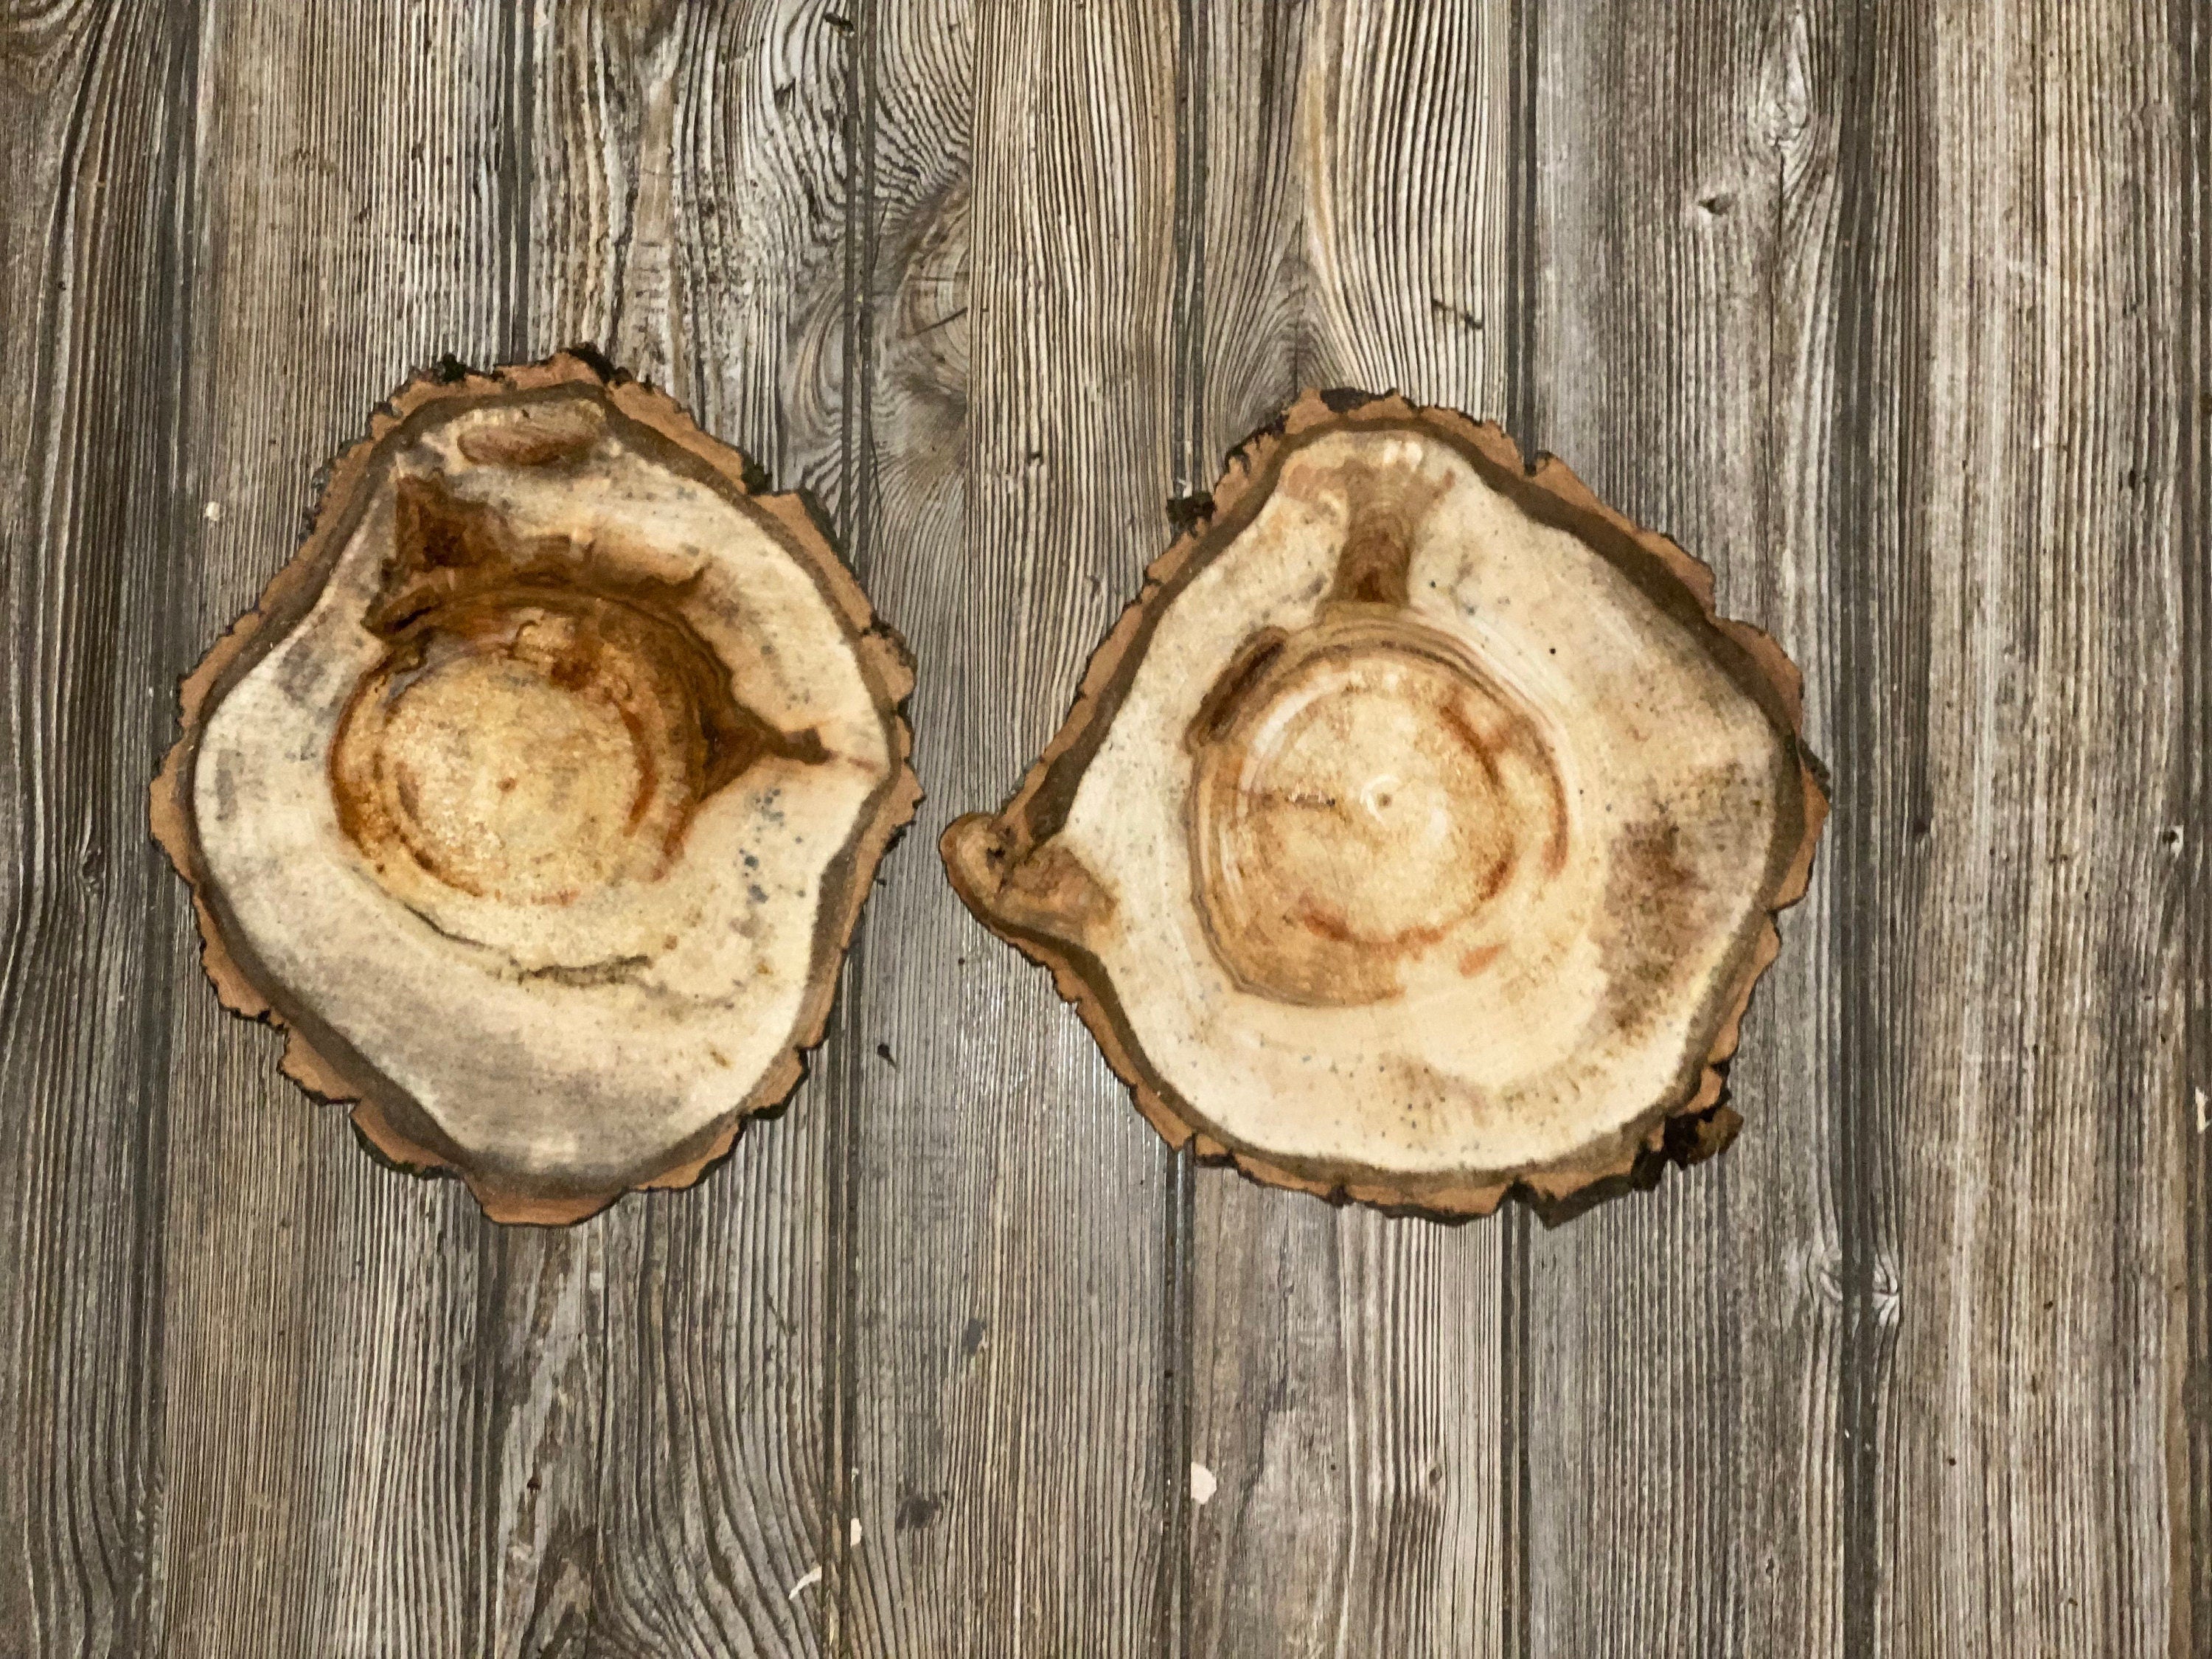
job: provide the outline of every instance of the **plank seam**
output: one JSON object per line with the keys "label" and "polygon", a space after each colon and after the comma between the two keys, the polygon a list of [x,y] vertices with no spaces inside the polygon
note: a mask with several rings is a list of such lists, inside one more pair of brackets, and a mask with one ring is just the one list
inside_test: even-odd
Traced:
{"label": "plank seam", "polygon": [[531,210],[535,187],[536,52],[534,0],[509,0],[507,9],[507,143],[501,159],[499,211],[502,258],[503,357],[508,362],[526,362],[532,355],[532,312]]}
{"label": "plank seam", "polygon": [[[1513,1204],[1502,1217],[1499,1359],[1504,1396],[1500,1447],[1504,1580],[1500,1595],[1503,1649],[1517,1659],[1528,1659],[1534,1647],[1530,1524],[1533,1475],[1529,1429],[1533,1401],[1533,1359],[1530,1338],[1533,1297],[1530,1214],[1525,1205]],[[1541,272],[1538,188],[1538,94],[1540,0],[1513,0],[1509,23],[1510,176],[1507,269],[1511,315],[1504,344],[1506,420],[1523,454],[1534,457],[1539,413],[1534,368],[1538,343],[1538,295]]]}
{"label": "plank seam", "polygon": [[[136,1346],[151,1358],[149,1383],[138,1407],[152,1492],[146,1493],[139,1581],[132,1593],[146,1651],[159,1651],[166,1639],[164,1536],[167,1518],[166,1342],[167,1085],[171,1072],[176,985],[156,966],[155,1004],[141,1028],[142,1142],[133,1170],[133,1206],[140,1214],[143,1248],[137,1267],[140,1330]],[[164,149],[179,158],[169,210],[163,284],[174,307],[167,379],[169,429],[166,471],[159,492],[177,544],[190,545],[201,520],[185,486],[193,480],[193,441],[185,421],[194,380],[198,233],[204,221],[200,198],[200,28],[197,13],[178,21],[172,83],[179,94],[167,114]],[[169,559],[163,580],[158,661],[179,672],[196,649],[191,623],[200,559]],[[164,965],[176,959],[179,909],[167,882],[161,881],[143,921],[142,961]],[[169,720],[168,682],[158,674],[149,708],[154,743],[143,751],[150,755],[167,737]],[[126,813],[137,804],[136,795],[125,795]]]}
{"label": "plank seam", "polygon": [[[532,306],[529,242],[532,198],[535,188],[536,49],[533,0],[508,0],[501,12],[505,82],[501,93],[501,149],[495,174],[500,353],[504,362],[522,362],[529,355]],[[504,1229],[470,1217],[477,1270],[474,1324],[474,1368],[480,1379],[501,1373],[501,1306],[508,1300],[514,1279],[514,1254],[520,1246]],[[486,1539],[503,1534],[501,1435],[507,1408],[502,1389],[478,1388],[470,1400],[469,1465]],[[459,1589],[463,1625],[478,1632],[478,1644],[488,1647],[495,1638],[501,1612],[500,1588],[503,1563],[494,1554],[474,1562],[476,1570]],[[586,1624],[593,1623],[597,1583],[586,1598]]]}
{"label": "plank seam", "polygon": [[[1881,1327],[1881,1099],[1895,1066],[1882,1038],[1889,1007],[1911,1005],[1896,977],[1894,941],[1883,921],[1899,896],[1880,891],[1876,872],[1899,867],[1884,851],[1884,814],[1869,793],[1887,741],[1878,702],[1866,691],[1896,669],[1899,684],[1927,683],[1895,662],[1881,635],[1910,572],[1880,568],[1879,549],[1898,563],[1905,551],[1918,480],[1913,447],[1902,434],[1922,389],[1909,354],[1881,359],[1885,324],[1902,343],[1916,325],[1911,279],[1923,221],[1917,162],[1926,118],[1927,79],[1917,33],[1898,63],[1887,61],[1881,7],[1862,0],[1840,28],[1844,67],[1838,90],[1838,279],[1832,414],[1837,458],[1829,477],[1826,580],[1844,622],[1836,642],[1836,908],[1829,941],[1831,982],[1838,988],[1839,1030],[1830,1075],[1841,1312],[1838,1343],[1838,1497],[1841,1548],[1838,1620],[1842,1651],[1856,1656],[1885,1651],[1881,1626],[1882,1503],[1880,1399],[1887,1342]],[[1924,744],[1898,732],[1916,817],[1926,789]],[[1880,228],[1889,209],[1897,212],[1895,263]],[[1887,434],[1898,453],[1884,454],[1884,404],[1900,430]],[[1893,110],[1897,132],[1884,131],[1882,118]]]}
{"label": "plank seam", "polygon": [[[1173,368],[1170,392],[1175,494],[1187,500],[1208,486],[1204,446],[1206,89],[1209,84],[1206,0],[1177,0],[1176,59],[1175,263],[1170,328]],[[1162,1471],[1166,1500],[1158,1589],[1159,1651],[1177,1659],[1191,1650],[1194,1506],[1190,1492],[1194,1427],[1195,1172],[1190,1151],[1162,1146],[1158,1154],[1164,1179],[1162,1248],[1166,1258],[1163,1294],[1169,1375],[1163,1394]]]}
{"label": "plank seam", "polygon": [[[854,1563],[846,1529],[858,1510],[850,1435],[859,1411],[858,1329],[860,1265],[854,1232],[860,1064],[851,1034],[860,1030],[872,949],[869,918],[865,908],[854,932],[827,1053],[830,1112],[825,1154],[830,1166],[824,1230],[825,1364],[823,1517],[817,1558],[825,1567],[821,1605],[828,1618],[823,1651],[842,1656],[852,1652]],[[872,293],[877,265],[877,155],[880,95],[878,75],[879,21],[875,0],[850,0],[842,29],[848,48],[842,131],[848,175],[843,241],[845,340],[841,388],[838,524],[848,563],[865,586],[872,577],[875,326]]]}
{"label": "plank seam", "polygon": [[2169,1453],[2183,1490],[2167,1494],[2174,1579],[2169,1648],[2177,1659],[2212,1659],[2212,1134],[2203,1127],[2204,1101],[2212,1091],[2212,860],[2206,856],[2208,826],[2212,824],[2212,559],[2203,551],[2212,538],[2212,257],[2208,257],[2208,221],[2212,219],[2212,21],[2196,0],[2173,0],[2168,15],[2184,162],[2179,233],[2184,315],[2179,419],[2178,548],[2192,566],[2182,585],[2182,714],[2184,875],[2184,1038],[2181,1112],[2185,1135],[2195,1132],[2185,1172],[2185,1355],[2178,1413],[2182,1443]]}
{"label": "plank seam", "polygon": [[1538,330],[1538,299],[1541,270],[1539,256],[1537,94],[1539,50],[1541,37],[1540,0],[1513,0],[1509,23],[1510,195],[1507,222],[1509,301],[1511,314],[1504,343],[1507,421],[1523,454],[1534,457],[1538,408],[1534,376]]}

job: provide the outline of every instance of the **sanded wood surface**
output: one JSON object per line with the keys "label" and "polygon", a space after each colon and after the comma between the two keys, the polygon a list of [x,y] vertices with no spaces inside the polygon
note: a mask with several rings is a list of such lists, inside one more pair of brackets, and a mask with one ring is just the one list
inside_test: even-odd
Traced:
{"label": "sanded wood surface", "polygon": [[[2197,0],[720,0],[515,4],[22,0],[1,9],[0,880],[0,1655],[200,1656],[2212,1655],[2212,20]],[[951,815],[997,805],[1064,714],[1087,655],[1234,443],[1312,383],[1403,392],[1492,417],[1715,566],[1723,609],[1774,633],[1806,671],[1808,732],[1832,770],[1836,816],[1731,1075],[1746,1131],[1729,1154],[1550,1230],[1518,1208],[1457,1228],[1326,1207],[1164,1151],[1045,980],[959,908],[931,847]],[[412,369],[530,357],[593,343],[819,506],[878,606],[915,646],[921,819],[885,862],[810,1082],[694,1192],[635,1195],[573,1230],[498,1229],[454,1186],[390,1172],[275,1073],[276,1035],[222,1016],[199,975],[187,902],[145,834],[143,785],[173,732],[175,680],[293,551],[326,459]]]}

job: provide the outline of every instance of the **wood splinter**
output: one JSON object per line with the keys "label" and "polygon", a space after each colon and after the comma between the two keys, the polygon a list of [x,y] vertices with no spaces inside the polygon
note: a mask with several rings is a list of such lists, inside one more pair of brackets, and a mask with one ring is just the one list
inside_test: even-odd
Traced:
{"label": "wood splinter", "polygon": [[1390,398],[1311,393],[1233,459],[1206,519],[1170,547],[1091,662],[1071,717],[1002,811],[953,823],[941,846],[955,887],[984,923],[1051,970],[1158,1132],[1269,1183],[1445,1218],[1486,1214],[1515,1190],[1554,1215],[1725,1146],[1738,1121],[1720,1097],[1751,988],[1777,953],[1774,914],[1802,896],[1827,802],[1800,734],[1798,675],[1767,635],[1713,614],[1711,572],[1677,547],[1607,510],[1556,459],[1529,469],[1500,428]]}
{"label": "wood splinter", "polygon": [[743,1119],[782,1103],[822,1034],[841,960],[877,864],[920,799],[902,708],[911,665],[797,496],[759,495],[749,462],[699,430],[670,399],[580,355],[538,365],[416,380],[375,414],[368,439],[340,457],[307,544],[182,686],[183,730],[151,789],[154,833],[194,891],[208,972],[226,1006],[288,1030],[284,1071],[317,1095],[348,1102],[366,1139],[401,1165],[457,1171],[497,1220],[571,1222],[635,1187],[688,1185],[730,1148]]}

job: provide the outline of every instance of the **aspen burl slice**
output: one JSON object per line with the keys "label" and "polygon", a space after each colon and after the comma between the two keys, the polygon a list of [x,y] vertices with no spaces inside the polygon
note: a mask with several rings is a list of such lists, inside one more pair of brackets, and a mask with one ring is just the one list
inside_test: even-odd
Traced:
{"label": "aspen burl slice", "polygon": [[1206,521],[1170,548],[1091,662],[1072,716],[1002,811],[956,821],[941,845],[954,885],[985,924],[1051,969],[1158,1131],[1271,1183],[1446,1217],[1489,1213],[1509,1191],[1563,1209],[1723,1146],[1737,1121],[1719,1095],[1751,987],[1777,951],[1772,915],[1802,893],[1826,801],[1798,734],[1797,676],[1771,640],[1712,613],[1711,574],[1675,546],[1607,511],[1555,459],[1529,470],[1503,432],[1450,412],[1340,393],[1310,395],[1232,460]]}
{"label": "aspen burl slice", "polygon": [[208,973],[227,1006],[289,1029],[285,1072],[318,1095],[349,1102],[368,1139],[401,1164],[456,1170],[496,1219],[561,1223],[592,1212],[632,1187],[688,1185],[732,1145],[741,1119],[782,1102],[822,1033],[841,959],[877,864],[919,799],[901,705],[912,684],[908,659],[796,496],[756,494],[751,467],[663,396],[580,356],[532,366],[416,380],[374,416],[368,438],[340,457],[305,546],[182,686],[183,732],[152,788],[154,831],[195,892]]}

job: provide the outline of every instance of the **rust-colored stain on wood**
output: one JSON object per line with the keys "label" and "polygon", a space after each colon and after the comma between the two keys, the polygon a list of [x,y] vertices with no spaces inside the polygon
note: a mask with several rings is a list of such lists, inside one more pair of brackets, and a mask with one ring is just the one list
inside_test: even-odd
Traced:
{"label": "rust-colored stain on wood", "polygon": [[[1728,0],[872,3],[139,6],[58,0],[0,13],[4,636],[0,841],[10,874],[0,1039],[0,1650],[13,1655],[1385,1656],[2193,1655],[2212,1640],[2212,948],[2208,191],[2212,46],[2197,0],[1875,8]],[[1748,1015],[1725,1107],[1677,1139],[1718,1157],[1552,1229],[1519,1208],[1459,1228],[1326,1206],[1165,1151],[1051,982],[967,915],[930,852],[953,815],[1002,802],[1065,718],[1091,650],[1231,451],[1309,386],[1362,388],[1486,417],[1713,567],[1715,610],[1769,632],[1803,671],[1803,726],[1835,799],[1818,864]],[[877,609],[913,646],[921,817],[874,883],[823,1047],[795,1099],[690,1193],[638,1194],[568,1230],[499,1229],[458,1188],[381,1169],[274,1069],[281,1038],[226,1019],[197,980],[191,909],[144,831],[144,786],[175,731],[175,684],[283,564],[362,413],[419,369],[538,360],[590,341],[817,505]],[[1623,828],[1656,863],[1680,854],[1657,821]],[[1352,584],[1388,598],[1386,537]]]}
{"label": "rust-colored stain on wood", "polygon": [[[1668,1154],[1715,1145],[1680,1121],[1735,1115],[1719,1098],[1753,987],[1777,955],[1773,915],[1803,896],[1828,799],[1803,744],[1798,674],[1767,635],[1711,614],[1711,574],[1673,544],[1600,507],[1558,460],[1530,469],[1503,432],[1456,413],[1346,392],[1308,394],[1232,456],[1202,519],[1146,569],[1142,587],[1089,661],[1072,712],[1003,809],[957,818],[941,841],[948,876],[978,919],[1051,971],[1149,1120],[1178,1148],[1200,1135],[1263,1182],[1448,1218],[1487,1214],[1514,1191],[1557,1213],[1651,1182]],[[1081,871],[1080,889],[1040,878],[1043,869]]]}
{"label": "rust-colored stain on wood", "polygon": [[667,398],[580,354],[476,375],[444,369],[401,387],[336,463],[307,540],[181,684],[181,729],[150,792],[153,833],[191,889],[208,974],[228,1007],[287,1029],[286,1074],[354,1108],[354,1124],[386,1159],[459,1176],[496,1220],[567,1224],[640,1187],[688,1186],[728,1152],[744,1119],[781,1106],[823,1032],[847,945],[880,858],[920,799],[902,710],[911,664],[798,498],[755,494],[751,463],[706,435]]}

